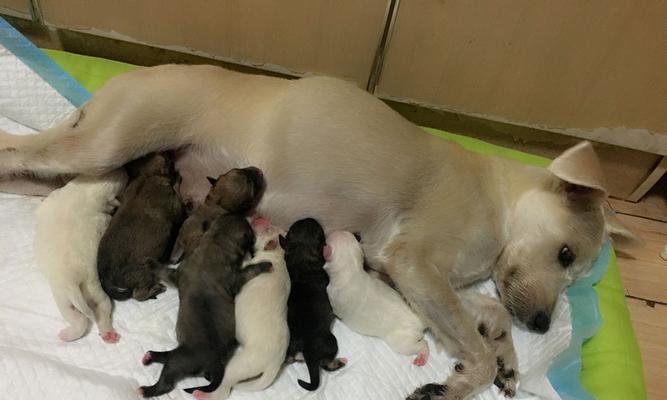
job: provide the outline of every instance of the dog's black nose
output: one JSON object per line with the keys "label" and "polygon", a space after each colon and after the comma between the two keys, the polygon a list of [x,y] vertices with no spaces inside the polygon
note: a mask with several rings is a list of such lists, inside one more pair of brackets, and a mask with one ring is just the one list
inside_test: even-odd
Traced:
{"label": "dog's black nose", "polygon": [[548,331],[550,326],[550,318],[545,312],[541,311],[534,316],[532,322],[532,326],[533,330],[539,333],[544,333]]}

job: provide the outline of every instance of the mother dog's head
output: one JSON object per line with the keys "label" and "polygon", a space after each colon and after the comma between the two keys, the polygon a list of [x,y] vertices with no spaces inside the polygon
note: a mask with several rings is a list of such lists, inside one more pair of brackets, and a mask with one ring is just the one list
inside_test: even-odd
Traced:
{"label": "mother dog's head", "polygon": [[[509,219],[508,238],[493,275],[502,302],[511,313],[531,330],[542,333],[549,329],[552,313],[560,293],[571,283],[588,272],[606,237],[611,237],[615,244],[624,245],[639,241],[635,236],[620,225],[606,206],[606,192],[598,159],[590,143],[584,142],[568,150],[551,163],[547,172],[541,172],[528,179],[527,187],[517,199]],[[536,186],[533,179],[542,179],[542,184]]]}

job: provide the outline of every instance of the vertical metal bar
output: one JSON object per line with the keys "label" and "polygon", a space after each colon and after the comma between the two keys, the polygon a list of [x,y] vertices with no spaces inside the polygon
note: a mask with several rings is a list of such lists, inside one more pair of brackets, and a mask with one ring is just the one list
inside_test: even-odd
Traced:
{"label": "vertical metal bar", "polygon": [[384,27],[382,35],[378,44],[368,80],[366,90],[373,94],[380,78],[387,48],[390,41],[393,30],[395,19],[398,11],[400,0],[389,0],[386,14]]}
{"label": "vertical metal bar", "polygon": [[39,0],[30,0],[30,11],[33,23],[34,22],[36,22],[40,24],[43,24],[43,18],[39,4]]}

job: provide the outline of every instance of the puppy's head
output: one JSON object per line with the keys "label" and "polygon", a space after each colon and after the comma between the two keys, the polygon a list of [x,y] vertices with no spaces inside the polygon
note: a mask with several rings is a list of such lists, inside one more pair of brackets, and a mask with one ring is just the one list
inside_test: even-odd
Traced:
{"label": "puppy's head", "polygon": [[253,255],[255,242],[256,239],[252,228],[246,219],[240,216],[232,214],[226,214],[213,219],[205,230],[207,232],[208,230],[212,231],[211,239],[226,246],[229,250],[234,249],[235,253],[242,258],[248,254]]}
{"label": "puppy's head", "polygon": [[250,219],[251,225],[256,238],[255,248],[256,252],[263,251],[271,251],[279,249],[279,236],[284,233],[281,229],[273,225],[266,219],[260,216],[257,216]]}
{"label": "puppy's head", "polygon": [[212,186],[205,200],[205,204],[213,205],[217,205],[232,213],[246,213],[255,208],[261,199],[266,186],[262,171],[254,167],[239,169],[233,169],[217,178],[208,178]]}
{"label": "puppy's head", "polygon": [[197,246],[201,237],[210,227],[211,221],[225,213],[218,208],[201,205],[195,213],[185,220],[180,229],[172,250],[169,261],[173,264],[180,262],[185,257],[192,253]]}
{"label": "puppy's head", "polygon": [[286,256],[296,256],[301,259],[321,265],[325,263],[325,254],[326,239],[324,231],[321,225],[314,218],[307,218],[295,222],[289,229],[286,236],[280,236],[279,241],[282,248],[284,249]]}
{"label": "puppy's head", "polygon": [[155,175],[169,177],[173,179],[177,176],[175,169],[175,162],[173,153],[169,152],[159,152],[155,153],[150,153],[125,165],[130,181],[140,176],[153,176]]}
{"label": "puppy's head", "polygon": [[508,310],[520,321],[533,331],[543,333],[549,329],[553,310],[560,295],[566,287],[578,278],[587,274],[606,237],[611,237],[617,245],[623,245],[638,241],[636,237],[620,225],[612,216],[605,212],[606,193],[598,160],[590,143],[585,142],[568,150],[552,162],[547,173],[538,185],[533,181],[517,200],[515,207],[510,213],[508,224],[509,238],[498,260],[493,277],[502,301]]}
{"label": "puppy's head", "polygon": [[[363,270],[363,251],[360,243],[353,233],[345,231],[336,231],[328,235],[327,240],[327,246],[325,246],[324,254],[327,261],[326,268],[328,272],[341,272],[346,271],[351,272],[355,272]],[[327,247],[331,248],[327,254]]]}

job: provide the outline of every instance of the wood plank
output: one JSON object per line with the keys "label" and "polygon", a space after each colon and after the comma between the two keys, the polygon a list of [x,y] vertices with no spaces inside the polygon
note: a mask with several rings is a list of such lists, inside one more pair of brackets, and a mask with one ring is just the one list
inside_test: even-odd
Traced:
{"label": "wood plank", "polygon": [[[634,299],[627,299],[632,322],[641,352],[647,389],[647,396],[649,400],[664,399],[667,391],[667,349],[667,306],[658,304],[653,307],[648,306],[645,301]],[[662,282],[667,285],[667,280]]]}
{"label": "wood plank", "polygon": [[667,157],[663,157],[660,162],[656,167],[646,179],[627,199],[629,201],[636,202],[640,200],[643,196],[647,194],[652,187],[664,176],[667,171]]}
{"label": "wood plank", "polygon": [[632,296],[654,301],[667,303],[667,261],[661,259],[659,254],[662,248],[667,242],[667,224],[652,220],[619,214],[619,218],[624,225],[642,238],[645,242],[643,246],[623,251],[617,251],[619,267],[626,294]]}

